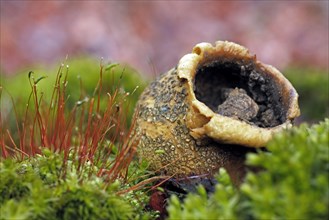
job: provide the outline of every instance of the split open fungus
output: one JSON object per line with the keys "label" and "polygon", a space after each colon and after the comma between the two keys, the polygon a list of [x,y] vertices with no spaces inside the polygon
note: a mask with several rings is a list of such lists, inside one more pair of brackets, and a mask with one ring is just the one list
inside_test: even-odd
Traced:
{"label": "split open fungus", "polygon": [[275,133],[292,126],[293,119],[299,116],[298,95],[291,84],[276,68],[262,63],[244,47],[231,42],[217,41],[214,46],[208,43],[201,43],[196,45],[191,53],[183,56],[176,67],[163,74],[146,88],[141,96],[137,106],[137,131],[141,136],[138,152],[139,156],[150,162],[150,168],[167,175],[184,176],[189,176],[207,174],[211,175],[217,172],[220,167],[225,167],[234,181],[239,181],[244,174],[244,167],[243,163],[245,154],[255,148],[265,147]]}

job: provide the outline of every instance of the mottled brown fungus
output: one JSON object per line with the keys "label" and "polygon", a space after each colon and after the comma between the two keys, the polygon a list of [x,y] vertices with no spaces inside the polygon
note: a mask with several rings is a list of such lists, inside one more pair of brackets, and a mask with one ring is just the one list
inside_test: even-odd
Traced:
{"label": "mottled brown fungus", "polygon": [[288,80],[275,68],[257,61],[255,56],[250,55],[247,49],[235,43],[218,41],[214,46],[208,43],[197,44],[191,53],[183,56],[175,68],[162,75],[145,90],[138,103],[137,131],[141,136],[140,145],[138,150],[139,156],[149,161],[151,169],[159,171],[165,174],[178,176],[203,175],[213,175],[221,167],[225,167],[235,182],[239,182],[245,172],[244,159],[246,153],[260,147],[265,147],[267,143],[272,137],[274,133],[290,127],[293,119],[299,115],[299,110],[297,101],[298,97],[297,93]]}

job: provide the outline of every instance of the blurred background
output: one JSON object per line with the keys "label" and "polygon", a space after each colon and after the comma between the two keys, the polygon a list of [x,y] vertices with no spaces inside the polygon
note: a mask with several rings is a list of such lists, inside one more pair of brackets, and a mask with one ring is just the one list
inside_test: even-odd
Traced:
{"label": "blurred background", "polygon": [[[204,41],[213,43],[217,40],[226,40],[235,42],[245,46],[263,62],[274,66],[286,74],[297,88],[301,96],[301,102],[313,99],[320,99],[315,103],[306,103],[310,106],[318,105],[321,112],[320,118],[328,115],[328,1],[194,1],[157,1],[151,2],[139,1],[14,1],[1,1],[1,15],[0,62],[1,78],[15,75],[34,66],[44,66],[59,65],[65,58],[86,57],[98,60],[103,57],[105,61],[114,61],[128,64],[145,76],[152,76],[157,75],[174,67],[183,55],[190,52],[195,44]],[[309,108],[310,115],[315,110]],[[81,69],[85,62],[80,62]],[[100,67],[96,62],[95,67]]]}
{"label": "blurred background", "polygon": [[282,69],[290,65],[310,65],[328,69],[328,1],[209,1],[205,2],[191,1],[157,1],[153,2],[115,1],[19,1],[1,1],[1,73],[8,75],[14,74],[20,68],[37,63],[52,63],[64,59],[67,54],[71,57],[85,55],[128,63],[144,74],[150,74],[153,70],[153,65],[157,72],[163,72],[175,66],[180,57],[189,52],[195,44],[203,41],[212,42],[219,40],[227,40],[237,42],[249,48],[251,52],[256,54],[260,60]]}

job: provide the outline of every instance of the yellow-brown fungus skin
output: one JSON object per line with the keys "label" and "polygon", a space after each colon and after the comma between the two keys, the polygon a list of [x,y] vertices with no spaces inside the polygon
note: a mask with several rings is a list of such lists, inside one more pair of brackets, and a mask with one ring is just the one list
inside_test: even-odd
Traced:
{"label": "yellow-brown fungus skin", "polygon": [[299,115],[298,94],[289,82],[279,71],[272,67],[257,61],[255,56],[250,55],[247,49],[234,43],[218,41],[214,46],[208,43],[197,44],[194,48],[192,53],[182,57],[177,66],[159,77],[147,87],[141,96],[137,106],[137,116],[136,129],[140,137],[140,143],[138,149],[139,156],[150,162],[150,169],[169,175],[173,175],[177,177],[208,174],[212,175],[217,172],[220,167],[225,167],[235,182],[240,181],[245,172],[243,163],[246,153],[260,147],[265,147],[267,142],[271,139],[274,133],[291,126],[292,120]]}

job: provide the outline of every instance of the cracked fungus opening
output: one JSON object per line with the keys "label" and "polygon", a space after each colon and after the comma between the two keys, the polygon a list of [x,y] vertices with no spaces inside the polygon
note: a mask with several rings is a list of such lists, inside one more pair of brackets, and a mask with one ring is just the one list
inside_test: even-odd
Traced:
{"label": "cracked fungus opening", "polygon": [[270,74],[256,68],[254,62],[245,63],[238,61],[214,61],[198,66],[194,83],[194,91],[197,99],[205,104],[216,113],[244,121],[248,123],[256,125],[260,127],[274,127],[283,123],[286,119],[286,110],[284,107],[280,93],[279,85],[272,79]]}

